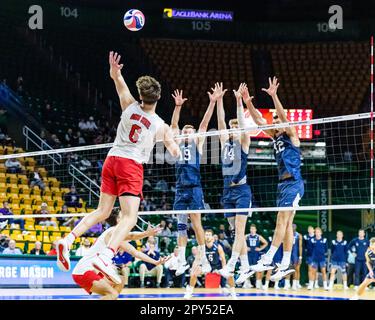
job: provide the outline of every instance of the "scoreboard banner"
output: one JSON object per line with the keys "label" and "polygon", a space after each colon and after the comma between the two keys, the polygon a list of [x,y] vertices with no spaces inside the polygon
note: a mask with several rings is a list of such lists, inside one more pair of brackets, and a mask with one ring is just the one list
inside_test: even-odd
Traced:
{"label": "scoreboard banner", "polygon": [[[313,113],[312,109],[284,109],[290,122],[298,121],[311,120],[313,117]],[[302,139],[308,140],[313,138],[313,132],[312,125],[301,125],[296,127],[298,134],[299,138]],[[256,109],[261,112],[264,119],[266,119],[268,124],[271,124],[273,120],[273,116],[277,111],[274,109]],[[255,138],[270,138],[262,131]]]}
{"label": "scoreboard banner", "polygon": [[[73,280],[70,272],[62,272],[57,266],[56,261],[56,257],[20,255],[0,255],[0,288],[13,287],[17,287],[22,288],[27,287],[31,288],[54,287],[75,287],[77,286]],[[78,260],[71,259],[71,268],[74,268]]]}

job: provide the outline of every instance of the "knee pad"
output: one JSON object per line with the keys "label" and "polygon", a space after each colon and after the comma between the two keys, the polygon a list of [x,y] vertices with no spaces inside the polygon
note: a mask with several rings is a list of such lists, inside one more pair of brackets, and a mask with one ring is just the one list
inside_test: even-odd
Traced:
{"label": "knee pad", "polygon": [[187,237],[187,219],[188,219],[187,215],[183,214],[178,214],[177,219],[178,225],[178,232],[179,236],[186,237]]}

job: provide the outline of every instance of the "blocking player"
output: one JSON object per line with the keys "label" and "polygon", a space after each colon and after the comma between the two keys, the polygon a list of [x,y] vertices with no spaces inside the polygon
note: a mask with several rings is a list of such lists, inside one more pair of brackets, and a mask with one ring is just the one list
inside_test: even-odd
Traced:
{"label": "blocking player", "polygon": [[[225,209],[251,208],[251,191],[250,187],[247,183],[247,160],[250,143],[250,137],[248,133],[225,133],[220,134],[222,168],[224,183],[222,202]],[[232,253],[228,262],[219,272],[223,277],[228,278],[232,276],[239,257],[241,262],[240,273],[240,283],[244,282],[251,274],[247,253],[245,234],[246,223],[249,213],[246,211],[234,213],[224,213],[232,230],[236,230],[232,247]],[[237,106],[237,119],[231,119],[229,122],[230,129],[237,129],[246,127],[242,98],[240,93],[244,84],[241,84],[237,91],[233,90],[236,98]],[[227,127],[225,120],[225,113],[223,105],[223,97],[226,91],[221,83],[217,84],[220,94],[217,103],[217,109],[218,129],[226,131]]]}
{"label": "blocking player", "polygon": [[111,51],[109,55],[110,75],[114,82],[120,101],[122,113],[113,147],[111,148],[103,165],[101,190],[98,208],[83,218],[68,236],[58,242],[57,247],[57,262],[60,269],[67,272],[70,268],[69,250],[74,240],[94,225],[108,218],[116,200],[118,197],[122,213],[122,219],[116,227],[106,248],[99,253],[93,262],[95,268],[117,284],[121,284],[121,279],[112,266],[112,259],[116,254],[120,244],[136,224],[140,202],[142,197],[143,175],[143,163],[147,163],[156,140],[163,142],[173,157],[178,157],[180,153],[179,146],[174,142],[172,129],[154,112],[161,95],[161,88],[160,83],[150,76],[144,76],[139,78],[136,83],[141,103],[134,99],[121,73],[123,66],[120,62],[120,55]]}
{"label": "blocking player", "polygon": [[[84,289],[90,294],[95,293],[101,295],[103,300],[112,300],[116,299],[123,289],[125,282],[125,277],[119,276],[122,282],[118,283],[115,283],[96,270],[92,264],[96,256],[106,249],[108,243],[116,227],[112,226],[104,231],[89,250],[88,254],[79,260],[72,272],[73,279],[80,287]],[[157,265],[162,264],[168,259],[164,258],[158,260],[154,260],[145,254],[137,250],[131,245],[128,241],[141,239],[158,233],[161,230],[157,227],[155,228],[150,228],[145,232],[130,232],[125,241],[120,242],[120,248],[131,255],[146,262]],[[111,215],[107,221],[110,225],[115,225],[120,222],[121,214],[118,210],[114,209]],[[113,264],[112,267],[117,273],[116,268]]]}
{"label": "blocking player", "polygon": [[[275,158],[277,163],[279,182],[277,190],[277,207],[297,207],[300,200],[304,193],[304,185],[301,174],[301,160],[300,141],[295,127],[284,127],[286,128],[269,129],[263,131],[270,136],[273,141]],[[275,271],[270,280],[278,280],[295,271],[290,265],[291,259],[291,253],[293,245],[293,230],[292,226],[295,213],[295,210],[284,210],[280,209],[277,215],[276,228],[272,243],[267,253],[262,256],[257,265],[252,266],[252,270],[258,272],[273,269],[272,262],[273,257],[281,244],[283,242],[283,258],[281,262],[274,271]],[[278,97],[277,92],[279,85],[277,78],[275,76],[273,79],[269,78],[269,85],[268,89],[262,88],[272,99],[276,110],[273,121],[274,124],[287,123],[288,121],[285,111]],[[246,85],[241,92],[242,96],[251,115],[256,124],[261,125],[266,124],[266,121],[256,109],[252,102],[253,97],[250,96]]]}
{"label": "blocking player", "polygon": [[[256,264],[259,259],[260,255],[260,252],[264,250],[268,245],[268,243],[266,239],[257,233],[257,229],[255,224],[251,224],[250,227],[250,233],[245,237],[247,246],[249,264],[252,265]],[[256,288],[261,290],[262,286],[262,282],[263,272],[260,272],[256,273]],[[237,282],[236,280],[236,284],[240,284]]]}
{"label": "blocking player", "polygon": [[342,231],[338,230],[336,234],[336,239],[331,241],[331,272],[330,277],[329,290],[333,290],[333,287],[337,270],[340,270],[343,280],[343,286],[346,291],[348,289],[347,276],[346,267],[348,255],[348,242],[342,238],[344,235]]}
{"label": "blocking player", "polygon": [[[226,263],[225,254],[222,246],[215,241],[214,238],[213,230],[207,229],[205,232],[205,254],[212,270],[216,272],[222,268]],[[190,278],[190,282],[188,286],[187,284],[186,291],[184,297],[186,299],[192,298],[193,292],[197,281],[197,277],[202,274],[207,274],[207,272],[204,272],[200,266],[196,268],[192,268]],[[230,286],[230,294],[232,298],[236,298],[235,285],[233,276],[228,277],[228,282]]]}
{"label": "blocking player", "polygon": [[[201,183],[200,167],[200,163],[203,152],[203,147],[206,136],[190,137],[176,139],[176,143],[180,146],[180,156],[175,165],[176,177],[176,191],[173,210],[204,210],[204,196]],[[176,277],[182,274],[190,267],[186,260],[187,231],[188,214],[177,214],[178,224],[178,245],[179,249],[178,264],[176,272]],[[198,244],[197,266],[203,264],[204,274],[210,271],[210,267],[205,258],[205,249],[204,230],[202,226],[201,217],[200,213],[189,214]],[[175,135],[180,134],[179,124],[180,114],[182,106],[187,99],[183,97],[183,91],[175,90],[172,96],[175,101],[175,107],[171,122],[171,127]],[[218,95],[218,91],[215,86],[212,93],[208,92],[209,98],[209,105],[199,126],[198,132],[202,133],[206,132],[213,113]],[[195,127],[187,123],[182,129],[182,135],[189,135],[195,133]]]}
{"label": "blocking player", "polygon": [[366,259],[366,265],[369,271],[365,278],[358,288],[355,295],[350,299],[352,300],[358,300],[361,295],[363,295],[363,294],[365,290],[371,283],[375,282],[375,275],[374,277],[375,269],[375,239],[374,237],[369,240],[370,245],[365,255]]}

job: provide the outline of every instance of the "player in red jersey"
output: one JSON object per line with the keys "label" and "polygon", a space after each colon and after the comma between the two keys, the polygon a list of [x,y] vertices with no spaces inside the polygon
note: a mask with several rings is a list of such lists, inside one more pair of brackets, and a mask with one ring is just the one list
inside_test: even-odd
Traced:
{"label": "player in red jersey", "polygon": [[121,73],[123,66],[120,62],[121,55],[113,52],[109,53],[110,75],[115,84],[122,110],[121,119],[118,126],[116,138],[113,145],[108,154],[103,166],[102,175],[101,193],[98,208],[88,215],[84,217],[68,236],[58,242],[57,247],[57,262],[60,269],[67,272],[70,268],[69,250],[76,237],[81,235],[94,225],[108,218],[118,196],[122,213],[122,218],[113,233],[106,249],[101,252],[93,262],[93,266],[116,284],[121,284],[121,279],[112,267],[112,259],[116,253],[121,242],[129,233],[136,224],[140,202],[142,197],[143,177],[143,164],[148,161],[156,141],[163,141],[170,154],[174,157],[178,157],[180,153],[179,147],[174,140],[172,130],[155,112],[158,101],[161,95],[161,87],[159,82],[150,76],[144,76],[139,78],[136,83],[141,103],[134,99]]}

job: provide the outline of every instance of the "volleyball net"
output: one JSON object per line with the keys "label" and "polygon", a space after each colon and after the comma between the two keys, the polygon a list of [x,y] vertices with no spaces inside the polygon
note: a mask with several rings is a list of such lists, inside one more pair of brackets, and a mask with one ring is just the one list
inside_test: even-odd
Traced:
{"label": "volleyball net", "polygon": [[[305,193],[298,208],[289,208],[294,210],[315,211],[333,209],[374,209],[372,165],[371,132],[372,113],[363,113],[350,115],[260,126],[253,125],[243,129],[219,131],[211,130],[205,133],[196,133],[188,137],[206,136],[200,166],[202,187],[204,192],[205,210],[199,212],[208,214],[221,214],[225,212],[243,212],[245,209],[236,209],[224,210],[222,205],[223,177],[221,159],[220,134],[251,132],[251,143],[248,156],[247,181],[252,191],[252,207],[245,210],[252,212],[276,212],[280,210],[276,206],[278,176],[272,140],[263,134],[263,130],[289,127],[293,125],[301,136],[301,171],[305,186]],[[82,216],[96,208],[99,199],[102,165],[112,144],[104,144],[51,150],[40,150],[0,155],[0,162],[5,163],[9,158],[20,162],[23,172],[14,174],[4,173],[5,181],[1,183],[0,197],[3,201],[8,200],[15,215],[26,218],[40,217],[37,213],[44,201],[48,206],[49,211],[59,217],[68,215],[60,213],[70,187],[74,185],[81,199],[79,205],[72,205],[69,210],[71,216]],[[173,210],[173,205],[176,187],[176,174],[175,163],[166,150],[163,143],[159,141],[155,146],[148,162],[144,166],[144,183],[143,192],[144,198],[140,206],[140,215],[165,215],[198,212],[193,210]],[[38,172],[44,184],[30,188],[30,176],[34,171]],[[303,139],[302,133],[307,131],[310,139]],[[28,181],[23,181],[26,174]],[[188,138],[181,135],[177,138]]]}

